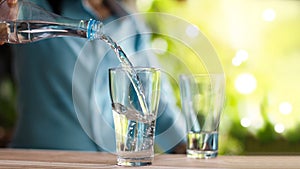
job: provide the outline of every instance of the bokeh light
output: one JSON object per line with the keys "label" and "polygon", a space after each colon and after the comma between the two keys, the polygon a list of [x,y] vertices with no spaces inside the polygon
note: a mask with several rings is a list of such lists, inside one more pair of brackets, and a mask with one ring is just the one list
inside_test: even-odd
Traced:
{"label": "bokeh light", "polygon": [[235,56],[232,60],[232,64],[235,66],[239,66],[240,65],[248,59],[249,55],[247,51],[242,49],[241,49],[237,51]]}
{"label": "bokeh light", "polygon": [[250,126],[251,124],[251,120],[249,118],[245,117],[243,118],[242,118],[240,123],[241,123],[242,126],[246,128]]}
{"label": "bokeh light", "polygon": [[264,21],[268,21],[269,22],[274,21],[276,17],[276,13],[273,9],[269,8],[270,9],[265,9],[263,12],[262,17]]}
{"label": "bokeh light", "polygon": [[161,38],[157,38],[153,39],[153,40],[151,44],[151,47],[154,49],[158,49],[154,51],[157,52],[155,53],[161,54],[167,51],[168,45],[167,41],[165,39]]}
{"label": "bokeh light", "polygon": [[257,86],[257,83],[256,79],[252,74],[248,73],[244,73],[239,75],[238,76],[235,81],[235,87],[238,92],[242,94],[249,94],[253,92],[253,90],[254,92]]}
{"label": "bokeh light", "polygon": [[189,25],[188,27],[187,25],[186,31],[185,31],[187,35],[191,38],[193,38],[197,37],[199,33],[199,29],[194,25]]}
{"label": "bokeh light", "polygon": [[285,128],[283,124],[279,123],[280,124],[275,124],[274,128],[275,132],[279,133],[283,133],[285,130]]}
{"label": "bokeh light", "polygon": [[292,107],[291,103],[287,102],[282,102],[281,104],[280,102],[279,109],[279,110],[281,113],[286,115],[291,113],[292,111]]}

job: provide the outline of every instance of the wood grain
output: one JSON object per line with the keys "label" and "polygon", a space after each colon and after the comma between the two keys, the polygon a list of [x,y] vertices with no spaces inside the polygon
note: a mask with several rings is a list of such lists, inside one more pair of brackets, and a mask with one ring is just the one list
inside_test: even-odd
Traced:
{"label": "wood grain", "polygon": [[61,168],[65,169],[74,168],[136,168],[140,169],[143,168],[170,169],[192,169],[196,168],[215,169],[300,169],[300,156],[220,156],[214,159],[189,159],[183,154],[156,154],[153,165],[142,167],[121,167],[116,165],[116,155],[108,153],[98,152],[88,152],[68,151],[46,150],[15,149],[0,149],[0,168],[30,168],[35,169],[39,168],[41,169],[54,168],[56,169]]}

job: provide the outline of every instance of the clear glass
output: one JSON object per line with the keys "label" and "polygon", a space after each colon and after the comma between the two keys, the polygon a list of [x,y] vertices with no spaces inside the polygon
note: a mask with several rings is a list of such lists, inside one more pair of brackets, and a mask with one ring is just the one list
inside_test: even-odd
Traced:
{"label": "clear glass", "polygon": [[24,0],[18,0],[17,4],[13,6],[9,6],[5,0],[1,0],[0,5],[0,41],[14,44],[27,43],[49,38],[67,36],[86,38],[90,40],[99,39],[102,37],[103,31],[103,26],[102,22],[94,20],[77,20],[60,16],[53,13],[47,11],[31,2]]}
{"label": "clear glass", "polygon": [[217,157],[218,153],[218,143],[220,116],[223,109],[225,96],[225,79],[224,74],[196,74],[192,75],[180,75],[180,86],[181,100],[182,110],[185,116],[187,125],[187,156],[193,158],[212,158]]}
{"label": "clear glass", "polygon": [[[113,115],[115,128],[116,142],[117,164],[123,166],[138,166],[151,165],[154,158],[154,145],[155,127],[160,94],[160,70],[155,68],[133,68],[135,71],[139,81],[138,83],[140,91],[137,91],[135,85],[132,81],[131,73],[128,73],[129,69],[124,67],[122,68],[115,68],[109,69],[110,94],[112,103]],[[141,103],[139,97],[141,90],[144,96],[143,104],[146,104],[147,109],[146,112]]]}

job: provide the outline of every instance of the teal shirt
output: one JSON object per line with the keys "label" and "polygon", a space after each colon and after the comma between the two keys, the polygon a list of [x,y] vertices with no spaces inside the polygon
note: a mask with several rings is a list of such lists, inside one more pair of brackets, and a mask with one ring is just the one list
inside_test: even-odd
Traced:
{"label": "teal shirt", "polygon": [[[119,61],[108,45],[101,41],[96,41],[88,42],[87,40],[73,37],[48,39],[28,44],[16,45],[12,45],[14,57],[14,69],[16,80],[18,87],[18,111],[19,113],[18,122],[14,136],[10,146],[18,148],[64,149],[69,150],[102,151],[114,151],[115,147],[111,106],[108,84],[108,69],[111,67],[116,67],[120,65]],[[118,42],[135,66],[152,66],[159,67],[155,57],[152,55],[146,55],[142,52],[147,49],[148,35],[138,35],[140,27],[135,26],[131,21],[115,21],[116,17],[112,17],[104,21],[105,25],[105,33],[110,35],[114,40]],[[168,81],[163,81],[163,93],[170,98],[162,98],[160,104],[156,130],[156,144],[164,151],[170,151],[173,147],[184,139],[184,131],[185,125],[172,97],[172,93]],[[76,19],[89,19],[95,17],[84,8],[80,0],[75,1],[62,1],[62,15]],[[49,10],[51,10],[45,1],[37,1],[39,5]],[[136,36],[127,36],[132,34]]]}

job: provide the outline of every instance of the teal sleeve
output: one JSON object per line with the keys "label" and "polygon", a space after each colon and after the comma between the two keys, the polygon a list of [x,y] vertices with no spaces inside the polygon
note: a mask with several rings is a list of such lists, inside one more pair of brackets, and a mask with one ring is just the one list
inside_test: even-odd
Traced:
{"label": "teal sleeve", "polygon": [[[109,96],[108,83],[108,68],[120,66],[119,61],[111,49],[103,41],[97,41],[89,42],[84,39],[69,37],[67,38],[59,38],[49,39],[29,44],[12,46],[14,55],[14,71],[18,89],[18,98],[17,103],[19,115],[15,133],[10,146],[18,148],[33,148],[79,150],[92,151],[114,151],[114,137],[112,120],[111,103]],[[167,79],[164,79],[162,90],[164,93],[160,104],[156,132],[156,143],[162,151],[167,152],[177,144],[184,140],[184,123],[179,110],[176,106],[176,102]],[[138,28],[132,26],[132,22],[127,22],[120,20],[116,22],[113,17],[105,21],[106,25],[106,33],[108,34],[119,43],[136,66],[160,66],[155,55],[143,55],[143,51],[148,50],[149,36],[139,34]],[[92,16],[82,7],[81,1],[64,1],[62,8],[62,15],[75,18],[88,18]]]}

